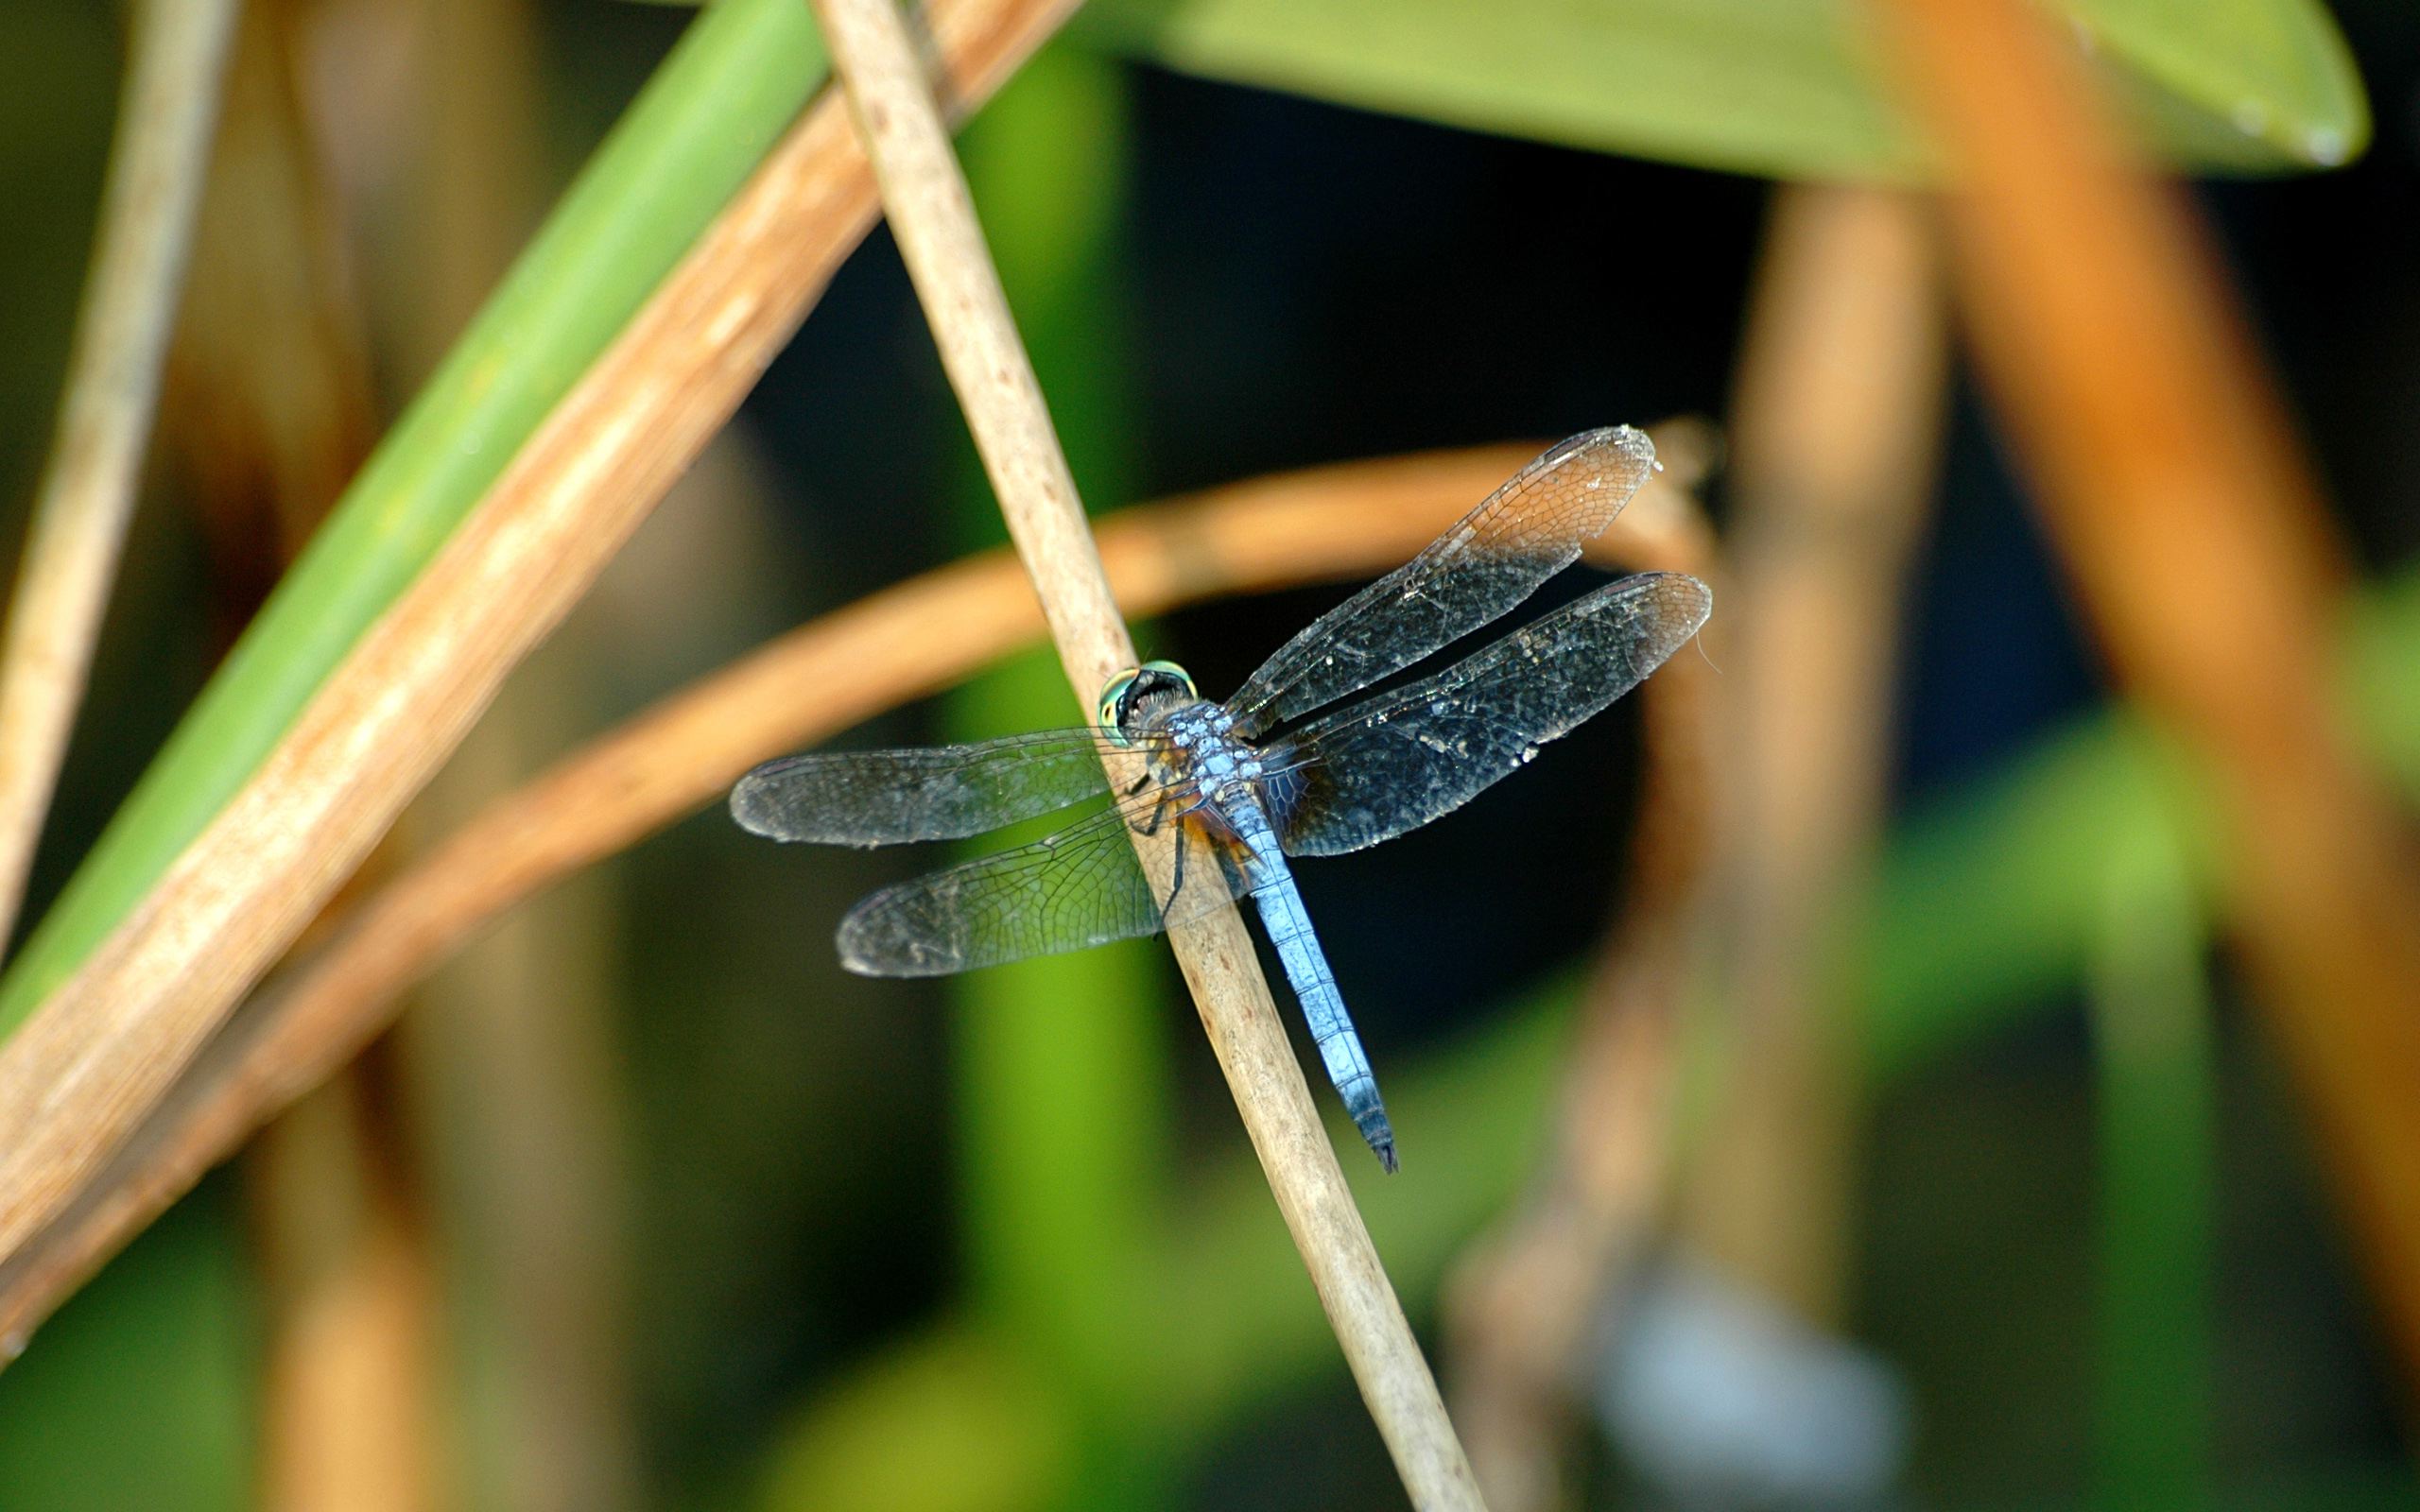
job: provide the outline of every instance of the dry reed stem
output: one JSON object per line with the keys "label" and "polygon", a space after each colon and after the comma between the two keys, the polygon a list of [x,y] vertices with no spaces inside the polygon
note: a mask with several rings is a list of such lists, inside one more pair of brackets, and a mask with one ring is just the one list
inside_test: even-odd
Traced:
{"label": "dry reed stem", "polygon": [[[1010,315],[962,176],[896,0],[812,0],[882,186],[887,215],[1077,698],[1088,703],[1115,674],[1136,661],[1033,371]],[[1461,1447],[1330,1146],[1237,910],[1231,905],[1168,936],[1273,1193],[1374,1420],[1415,1506],[1441,1509],[1480,1505]],[[1166,889],[1172,877],[1173,832],[1135,841],[1146,873]],[[1141,774],[1140,758],[1109,764],[1118,786]]]}
{"label": "dry reed stem", "polygon": [[[462,733],[509,669],[562,614],[662,492],[732,411],[870,222],[874,206],[868,172],[839,107],[827,90],[547,421],[420,577],[371,628],[256,773],[129,919],[0,1050],[0,1257],[11,1257],[72,1205],[191,1062],[234,1005],[355,865]],[[1065,0],[966,0],[936,7],[935,25],[960,99],[981,98],[1064,17]],[[0,1333],[0,1354],[23,1344],[22,1330]]]}
{"label": "dry reed stem", "polygon": [[1935,211],[1928,201],[1893,190],[1812,185],[1778,191],[1748,324],[1734,405],[1730,586],[1737,611],[1726,628],[1713,906],[1705,962],[1732,1043],[1719,1113],[1692,1164],[1680,1225],[1692,1245],[1727,1272],[1821,1326],[1838,1319],[1846,1278],[1850,1094],[1841,1080],[1837,965],[1841,900],[1855,897],[1882,820],[1904,586],[1933,489],[1946,396],[1947,330]]}
{"label": "dry reed stem", "polygon": [[92,272],[78,318],[50,463],[42,481],[0,649],[0,937],[10,932],[79,701],[134,500],[183,272],[190,249],[237,6],[236,0],[146,0],[134,11],[130,60],[105,189]]}
{"label": "dry reed stem", "polygon": [[[634,1226],[624,1205],[633,1184],[622,1087],[610,1028],[618,962],[612,879],[600,879],[503,923],[424,984],[392,1052],[353,1063],[392,1066],[412,1125],[442,1134],[420,1142],[417,1195],[446,1240],[446,1277],[456,1315],[483,1319],[476,1400],[493,1437],[454,1472],[454,1505],[500,1505],[520,1512],[624,1512],[640,1504],[643,1482],[629,1307]],[[415,0],[419,33],[409,50],[408,112],[389,137],[359,144],[386,160],[385,211],[410,223],[402,286],[411,315],[389,350],[412,372],[431,371],[505,274],[547,198],[544,60],[533,0]],[[569,684],[528,669],[514,679],[416,801],[380,880],[579,734],[579,697]],[[627,644],[593,598],[549,647],[552,666],[611,665]],[[699,523],[700,458],[666,501],[685,534]],[[386,49],[362,37],[350,71],[384,64]]]}
{"label": "dry reed stem", "polygon": [[2019,0],[1882,0],[1878,9],[1922,109],[1960,175],[1950,205],[1957,261],[1979,361],[2019,444],[2048,529],[2118,675],[2211,777],[2223,833],[2232,933],[2308,1098],[2407,1380],[2420,1381],[2420,1018],[2411,1012],[2420,971],[2420,887],[2408,822],[2356,755],[2334,671],[2345,571],[2317,489],[2204,236],[2180,195],[2151,180],[2124,148],[2082,61],[2047,18]]}

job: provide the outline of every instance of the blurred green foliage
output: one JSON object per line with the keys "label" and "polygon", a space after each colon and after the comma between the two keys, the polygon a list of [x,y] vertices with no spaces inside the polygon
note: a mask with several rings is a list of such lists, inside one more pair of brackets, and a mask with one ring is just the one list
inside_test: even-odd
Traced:
{"label": "blurred green foliage", "polygon": [[2208,933],[2184,856],[2157,841],[2139,850],[2113,853],[2105,879],[2107,902],[2090,971],[2100,1186],[2100,1266],[2098,1490],[2106,1508],[2183,1507],[2206,1504],[2212,1485],[2216,1215],[2218,1196],[2215,1016],[2204,972]]}
{"label": "blurred green foliage", "polygon": [[214,1181],[150,1228],[43,1332],[37,1347],[0,1376],[0,1504],[16,1512],[146,1507],[229,1512],[251,1503],[260,1371],[257,1297],[244,1253],[233,1243],[227,1184]]}

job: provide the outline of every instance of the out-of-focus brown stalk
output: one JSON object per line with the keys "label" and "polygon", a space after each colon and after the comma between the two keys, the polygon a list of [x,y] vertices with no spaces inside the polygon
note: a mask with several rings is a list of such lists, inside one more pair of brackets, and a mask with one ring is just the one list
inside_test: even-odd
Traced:
{"label": "out-of-focus brown stalk", "polygon": [[237,0],[147,0],[133,9],[131,54],[102,206],[93,267],[77,325],[52,455],[33,507],[32,524],[0,644],[0,937],[11,929],[78,707],[131,510],[200,196]]}
{"label": "out-of-focus brown stalk", "polygon": [[[455,1351],[443,1383],[497,1425],[483,1453],[457,1455],[458,1500],[530,1512],[622,1512],[640,1503],[642,1480],[629,1330],[630,1177],[614,1030],[618,891],[600,875],[487,931],[424,984],[389,1056],[354,1063],[392,1065],[421,1165],[424,1225],[445,1261],[446,1303],[456,1316],[484,1319],[478,1347]],[[544,95],[537,22],[529,0],[415,0],[405,125],[382,149],[394,164],[395,199],[369,223],[407,225],[390,280],[402,284],[389,347],[414,376],[432,370],[503,276],[545,201]],[[448,832],[584,728],[579,678],[517,676],[416,802],[398,833],[422,841]],[[554,668],[612,663],[593,595],[543,653]],[[685,529],[696,518],[676,490],[670,507]],[[354,46],[368,53],[376,42],[356,28]]]}
{"label": "out-of-focus brown stalk", "polygon": [[377,431],[371,364],[340,215],[321,178],[293,81],[301,6],[271,2],[248,9],[228,67],[225,100],[174,344],[169,352],[162,424],[211,548],[213,594],[227,640],[258,609],[283,565],[304,542],[365,457]]}
{"label": "out-of-focus brown stalk", "polygon": [[[0,1265],[9,1262],[80,1199],[222,1025],[234,1004],[296,936],[453,746],[510,667],[561,616],[735,405],[870,222],[875,205],[869,174],[838,102],[826,92],[518,455],[421,576],[368,630],[257,771],[130,916],[0,1049]],[[957,102],[978,102],[1065,16],[1067,0],[943,0],[933,24]],[[24,1342],[22,1331],[0,1330],[0,1354]]]}
{"label": "out-of-focus brown stalk", "polygon": [[[1466,1259],[1447,1287],[1446,1324],[1454,1402],[1483,1493],[1496,1512],[1553,1508],[1570,1502],[1565,1462],[1599,1310],[1648,1234],[1668,1171],[1668,1109],[1674,1062],[1672,1035],[1685,991],[1704,894],[1719,679],[1709,659],[1685,650],[1662,667],[1642,691],[1645,766],[1627,909],[1608,936],[1583,999],[1547,1162],[1523,1209]],[[1723,602],[1730,602],[1708,525],[1687,495],[1713,447],[1710,436],[1692,460],[1668,459],[1675,487],[1638,498],[1617,523],[1647,537],[1634,565],[1713,579]]]}
{"label": "out-of-focus brown stalk", "polygon": [[[1668,1176],[1672,1026],[1694,982],[1717,996],[1742,1053],[1729,1061],[1712,1136],[1681,1202],[1680,1226],[1737,1275],[1821,1319],[1839,1287],[1841,1103],[1820,1005],[1829,987],[1835,901],[1871,838],[1878,809],[1900,580],[1933,471],[1946,362],[1928,210],[1893,191],[1812,186],[1780,190],[1749,325],[1731,443],[1735,526],[1720,571],[1733,613],[1708,637],[1724,676],[1679,657],[1647,689],[1651,767],[1628,913],[1606,945],[1566,1083],[1553,1159],[1526,1211],[1465,1267],[1452,1293],[1457,1399],[1490,1502],[1503,1512],[1570,1504],[1565,1462],[1589,1361],[1606,1341],[1600,1314],[1651,1229]],[[1704,575],[1710,562],[1686,559],[1658,564]]]}
{"label": "out-of-focus brown stalk", "polygon": [[266,1133],[250,1170],[262,1243],[264,1287],[276,1307],[277,1326],[266,1339],[262,1389],[268,1424],[262,1450],[261,1505],[272,1509],[348,1508],[367,1512],[419,1512],[437,1503],[429,1453],[433,1288],[425,1242],[402,1197],[404,1186],[378,1155],[375,1112],[360,1094],[365,1077],[339,1077],[287,1112]]}
{"label": "out-of-focus brown stalk", "polygon": [[1877,14],[1956,177],[1950,206],[1962,299],[1979,364],[2031,475],[2048,528],[2117,673],[2204,767],[2224,820],[2226,892],[2232,933],[2311,1108],[2391,1335],[2411,1379],[2420,1380],[2420,885],[2410,826],[2355,754],[2329,656],[2346,576],[2320,496],[2204,237],[2179,193],[2152,180],[2124,146],[2083,63],[2048,17],[2022,0],[1876,0]]}
{"label": "out-of-focus brown stalk", "polygon": [[[211,547],[213,620],[232,639],[358,467],[374,434],[371,371],[341,234],[292,86],[299,7],[251,6],[238,29],[164,401],[163,426]],[[426,1235],[399,1160],[384,1059],[356,1064],[270,1128],[249,1149],[245,1173],[264,1304],[260,1414],[261,1505],[269,1512],[337,1506],[412,1512],[431,1504],[437,1397],[429,1366],[437,1337]]]}
{"label": "out-of-focus brown stalk", "polygon": [[1836,185],[1778,190],[1749,317],[1731,427],[1730,620],[1724,634],[1713,897],[1703,967],[1733,1048],[1705,1144],[1693,1160],[1678,1225],[1690,1242],[1731,1274],[1821,1325],[1837,1319],[1844,1280],[1849,1118],[1836,996],[1842,899],[1854,898],[1881,817],[1904,582],[1933,485],[1945,397],[1946,321],[1933,207],[1909,193]]}
{"label": "out-of-focus brown stalk", "polygon": [[[0,1266],[0,1334],[29,1331],[119,1247],[267,1119],[350,1059],[392,1021],[402,992],[487,923],[538,891],[717,799],[747,768],[946,686],[1030,644],[1044,631],[1038,606],[1014,558],[994,551],[906,582],[794,631],[646,712],[484,810],[337,923],[324,946],[245,1005],[144,1126],[60,1222]],[[1124,612],[1144,617],[1203,599],[1374,574],[1396,565],[1540,450],[1525,443],[1329,467],[1232,486],[1185,501],[1128,510],[1102,523],[1100,553]],[[1635,566],[1670,559],[1683,509],[1662,500],[1671,485],[1657,477],[1588,553],[1594,564]]]}

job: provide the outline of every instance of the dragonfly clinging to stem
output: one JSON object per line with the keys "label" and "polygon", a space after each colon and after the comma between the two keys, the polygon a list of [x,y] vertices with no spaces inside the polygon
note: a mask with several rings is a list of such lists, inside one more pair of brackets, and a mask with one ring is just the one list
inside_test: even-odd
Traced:
{"label": "dragonfly clinging to stem", "polygon": [[[1649,438],[1626,426],[1570,437],[1532,461],[1406,565],[1367,587],[1294,636],[1223,703],[1202,699],[1181,666],[1155,661],[1119,675],[1101,693],[1096,726],[949,747],[802,755],[758,766],[734,787],[730,807],[742,827],[776,839],[867,847],[972,836],[1107,796],[1107,807],[1045,838],[880,889],[854,907],[838,928],[839,957],[849,971],[874,976],[936,976],[1157,932],[1248,895],[1255,903],[1341,1101],[1386,1170],[1396,1169],[1395,1142],[1373,1073],[1288,869],[1288,858],[1350,852],[1394,837],[1456,809],[1636,685],[1698,631],[1711,607],[1706,585],[1681,574],[1645,574],[1604,585],[1428,678],[1380,691],[1320,718],[1315,713],[1419,662],[1513,609],[1606,527],[1656,466]],[[1129,830],[1154,834],[1173,826],[1173,873],[1155,885],[1137,857]],[[1114,794],[1103,758],[1123,752],[1143,758],[1144,776]]]}

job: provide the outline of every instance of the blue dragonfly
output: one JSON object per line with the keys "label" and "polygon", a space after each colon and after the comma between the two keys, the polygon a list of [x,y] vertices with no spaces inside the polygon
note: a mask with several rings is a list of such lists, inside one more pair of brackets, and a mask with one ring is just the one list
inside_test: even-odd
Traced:
{"label": "blue dragonfly", "polygon": [[[1331,1083],[1385,1170],[1396,1169],[1395,1141],[1373,1073],[1288,868],[1288,858],[1346,853],[1391,839],[1456,809],[1636,685],[1698,631],[1711,609],[1707,586],[1681,574],[1638,575],[1601,587],[1428,678],[1380,691],[1322,717],[1308,716],[1417,662],[1516,607],[1611,523],[1657,464],[1644,434],[1619,426],[1573,436],[1540,455],[1410,561],[1318,619],[1270,658],[1227,702],[1204,701],[1183,668],[1158,660],[1118,675],[1101,693],[1096,725],[950,747],[807,754],[760,765],[734,786],[730,808],[743,828],[778,840],[869,847],[967,837],[1107,797],[1106,806],[1044,838],[878,890],[854,907],[837,931],[841,965],[858,974],[907,978],[945,974],[1155,933],[1246,896],[1253,898],[1304,1013]],[[1174,827],[1171,874],[1155,885],[1138,859],[1129,833]],[[1142,776],[1115,793],[1104,758],[1142,758]]]}

